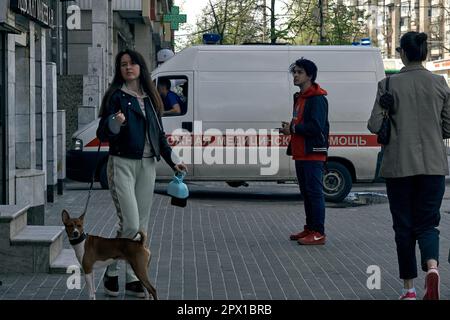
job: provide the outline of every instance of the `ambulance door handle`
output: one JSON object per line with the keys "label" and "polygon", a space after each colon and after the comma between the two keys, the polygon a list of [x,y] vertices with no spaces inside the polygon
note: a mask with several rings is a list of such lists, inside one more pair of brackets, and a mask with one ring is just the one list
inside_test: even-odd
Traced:
{"label": "ambulance door handle", "polygon": [[193,123],[191,122],[182,122],[182,129],[184,129],[190,132],[192,132],[193,128]]}

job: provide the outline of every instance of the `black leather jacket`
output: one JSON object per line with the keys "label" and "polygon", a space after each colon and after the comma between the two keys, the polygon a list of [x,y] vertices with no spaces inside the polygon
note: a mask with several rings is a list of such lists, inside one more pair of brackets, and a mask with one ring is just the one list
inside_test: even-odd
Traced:
{"label": "black leather jacket", "polygon": [[[171,158],[172,150],[167,141],[160,117],[155,110],[149,97],[144,98],[146,117],[143,115],[137,98],[119,89],[117,89],[112,95],[108,106],[100,121],[96,134],[100,141],[109,141],[109,154],[132,159],[142,159],[145,143],[145,134],[148,134],[150,144],[153,154],[159,162],[161,155],[173,170],[175,164]],[[120,109],[124,115],[127,122],[120,129],[119,134],[113,134],[109,129],[108,123],[112,115],[118,112]]]}

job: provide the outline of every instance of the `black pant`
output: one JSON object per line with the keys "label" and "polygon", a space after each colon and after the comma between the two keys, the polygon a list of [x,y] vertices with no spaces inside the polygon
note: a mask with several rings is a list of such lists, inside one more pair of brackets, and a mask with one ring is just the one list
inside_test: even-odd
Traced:
{"label": "black pant", "polygon": [[386,184],[395,235],[400,275],[400,279],[412,279],[417,277],[417,267],[415,251],[416,241],[418,241],[421,257],[421,265],[423,271],[427,271],[427,261],[432,258],[439,262],[439,230],[435,229],[439,226],[440,218],[440,208],[445,189],[445,176],[431,175],[418,175],[414,176],[399,178],[386,178]]}
{"label": "black pant", "polygon": [[324,161],[302,161],[296,160],[295,163],[297,177],[301,193],[303,197],[306,217],[306,225],[308,229],[324,234],[325,210],[325,203],[323,189],[323,179]]}

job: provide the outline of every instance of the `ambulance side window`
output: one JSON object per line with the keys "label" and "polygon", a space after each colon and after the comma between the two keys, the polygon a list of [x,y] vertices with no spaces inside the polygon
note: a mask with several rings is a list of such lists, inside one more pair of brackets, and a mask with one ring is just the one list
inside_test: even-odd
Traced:
{"label": "ambulance side window", "polygon": [[163,116],[180,116],[186,114],[188,109],[188,80],[186,76],[172,76],[170,77],[159,77],[157,81],[157,88],[162,100],[164,104],[164,111]]}

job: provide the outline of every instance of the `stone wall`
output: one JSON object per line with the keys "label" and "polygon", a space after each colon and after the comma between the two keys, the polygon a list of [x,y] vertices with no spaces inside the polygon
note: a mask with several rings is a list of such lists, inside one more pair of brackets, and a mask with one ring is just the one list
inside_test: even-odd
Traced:
{"label": "stone wall", "polygon": [[78,128],[78,108],[82,105],[83,99],[83,75],[59,75],[57,83],[57,99],[58,110],[66,110],[66,147],[68,150],[71,146],[71,141],[72,135]]}

